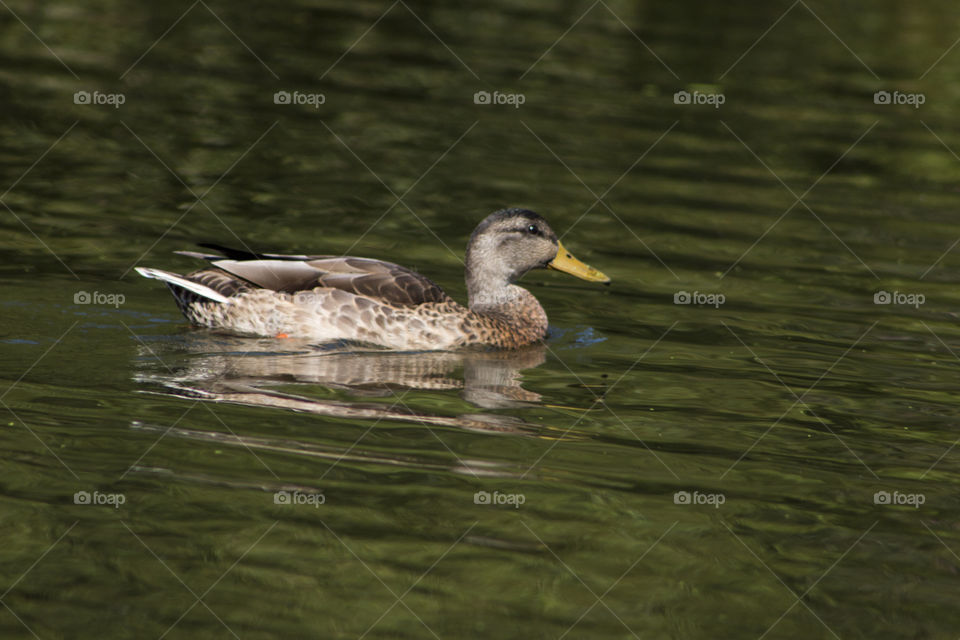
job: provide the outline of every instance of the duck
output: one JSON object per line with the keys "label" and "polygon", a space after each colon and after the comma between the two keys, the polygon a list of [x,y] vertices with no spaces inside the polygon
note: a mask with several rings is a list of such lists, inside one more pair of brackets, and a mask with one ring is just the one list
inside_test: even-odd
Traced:
{"label": "duck", "polygon": [[321,343],[343,342],[367,344],[393,350],[448,350],[472,346],[513,349],[544,340],[548,327],[547,315],[533,293],[513,283],[535,268],[554,269],[587,281],[608,284],[610,277],[572,256],[542,216],[526,209],[510,208],[497,211],[484,218],[470,236],[465,255],[465,276],[469,304],[463,307],[432,280],[408,268],[387,261],[353,256],[262,254],[207,243],[197,245],[217,252],[176,251],[180,255],[208,262],[206,267],[185,275],[154,268],[135,267],[139,275],[166,283],[182,313],[192,325],[236,335],[275,338],[299,338]]}

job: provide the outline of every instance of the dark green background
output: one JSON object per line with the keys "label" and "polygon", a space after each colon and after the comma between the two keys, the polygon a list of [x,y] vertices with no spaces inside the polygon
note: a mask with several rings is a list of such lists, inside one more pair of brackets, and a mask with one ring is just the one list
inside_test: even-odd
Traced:
{"label": "dark green background", "polygon": [[[6,638],[276,638],[633,638],[954,638],[960,622],[956,601],[958,555],[957,295],[960,72],[960,14],[953,3],[703,2],[485,3],[107,3],[14,1],[0,9],[2,366],[0,450],[0,635]],[[281,252],[345,252],[414,266],[463,300],[462,251],[475,223],[501,206],[526,206],[545,215],[573,252],[614,279],[609,289],[540,271],[524,278],[552,319],[547,347],[478,363],[464,356],[296,354],[302,345],[212,337],[187,329],[165,289],[132,273],[134,264],[186,271],[192,263],[170,253],[204,239]],[[499,408],[457,388],[463,381],[520,371],[530,404]],[[297,411],[272,396],[225,396],[263,383],[312,399]],[[275,505],[272,494],[283,487],[324,492],[322,507]],[[721,108],[674,104],[677,90],[723,93]],[[479,490],[524,494],[521,508],[474,504]],[[678,291],[724,294],[720,308],[673,304]],[[124,495],[121,508],[73,504],[75,491]],[[74,104],[76,91],[123,93],[121,107]],[[324,94],[321,108],[273,103],[281,90]],[[922,107],[874,104],[880,90],[924,94]],[[476,91],[524,94],[522,107],[474,104]],[[924,496],[921,508],[874,504],[877,491]],[[724,495],[722,507],[675,504],[676,491]],[[923,306],[873,304],[880,290],[925,296]],[[122,306],[74,304],[79,291],[125,296]]]}

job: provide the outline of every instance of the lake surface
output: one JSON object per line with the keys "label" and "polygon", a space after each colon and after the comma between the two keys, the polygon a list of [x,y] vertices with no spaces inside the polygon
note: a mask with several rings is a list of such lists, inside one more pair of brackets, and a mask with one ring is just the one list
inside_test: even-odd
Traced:
{"label": "lake surface", "polygon": [[[461,9],[441,3],[32,3],[15,0],[0,11],[2,317],[0,635],[5,638],[956,638],[960,557],[957,382],[960,377],[959,280],[960,13],[949,3],[770,3],[477,3]],[[464,301],[462,251],[477,221],[503,206],[524,206],[544,215],[578,257],[612,276],[609,288],[538,270],[522,280],[548,311],[552,326],[546,343],[515,352],[385,354],[357,347],[236,338],[190,329],[164,288],[133,273],[136,265],[186,272],[195,264],[171,252],[208,240],[265,251],[368,255],[412,266]]]}

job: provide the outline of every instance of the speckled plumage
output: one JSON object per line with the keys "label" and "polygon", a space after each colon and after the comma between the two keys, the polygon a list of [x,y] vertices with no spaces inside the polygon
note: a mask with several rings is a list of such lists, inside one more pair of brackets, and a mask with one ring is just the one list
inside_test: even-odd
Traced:
{"label": "speckled plumage", "polygon": [[185,317],[196,325],[243,335],[300,338],[324,342],[345,340],[369,343],[400,350],[435,350],[474,345],[513,348],[541,340],[547,331],[547,315],[532,293],[511,283],[534,267],[553,267],[593,281],[609,281],[603,274],[586,266],[567,253],[545,221],[535,213],[514,209],[492,213],[474,230],[467,248],[466,275],[470,307],[458,304],[429,279],[394,263],[357,257],[262,255],[216,247],[226,256],[188,252],[182,254],[211,261],[210,267],[183,276],[159,270],[137,268],[143,276],[165,280]]}

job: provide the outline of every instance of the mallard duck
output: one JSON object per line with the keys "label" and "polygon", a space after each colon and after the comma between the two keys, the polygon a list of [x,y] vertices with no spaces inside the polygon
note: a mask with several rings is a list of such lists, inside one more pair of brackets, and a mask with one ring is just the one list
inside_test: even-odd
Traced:
{"label": "mallard duck", "polygon": [[487,216],[473,232],[468,243],[465,261],[469,308],[458,304],[431,280],[405,267],[379,260],[358,257],[258,254],[207,244],[201,246],[219,251],[220,255],[178,250],[181,255],[210,261],[210,266],[185,276],[153,268],[136,268],[142,276],[164,281],[171,290],[182,313],[195,325],[242,335],[300,338],[321,342],[355,341],[401,350],[441,350],[470,345],[514,348],[541,340],[547,332],[547,316],[534,295],[512,283],[534,268],[554,268],[588,281],[608,283],[608,276],[572,257],[540,214],[521,209],[505,209]]}

